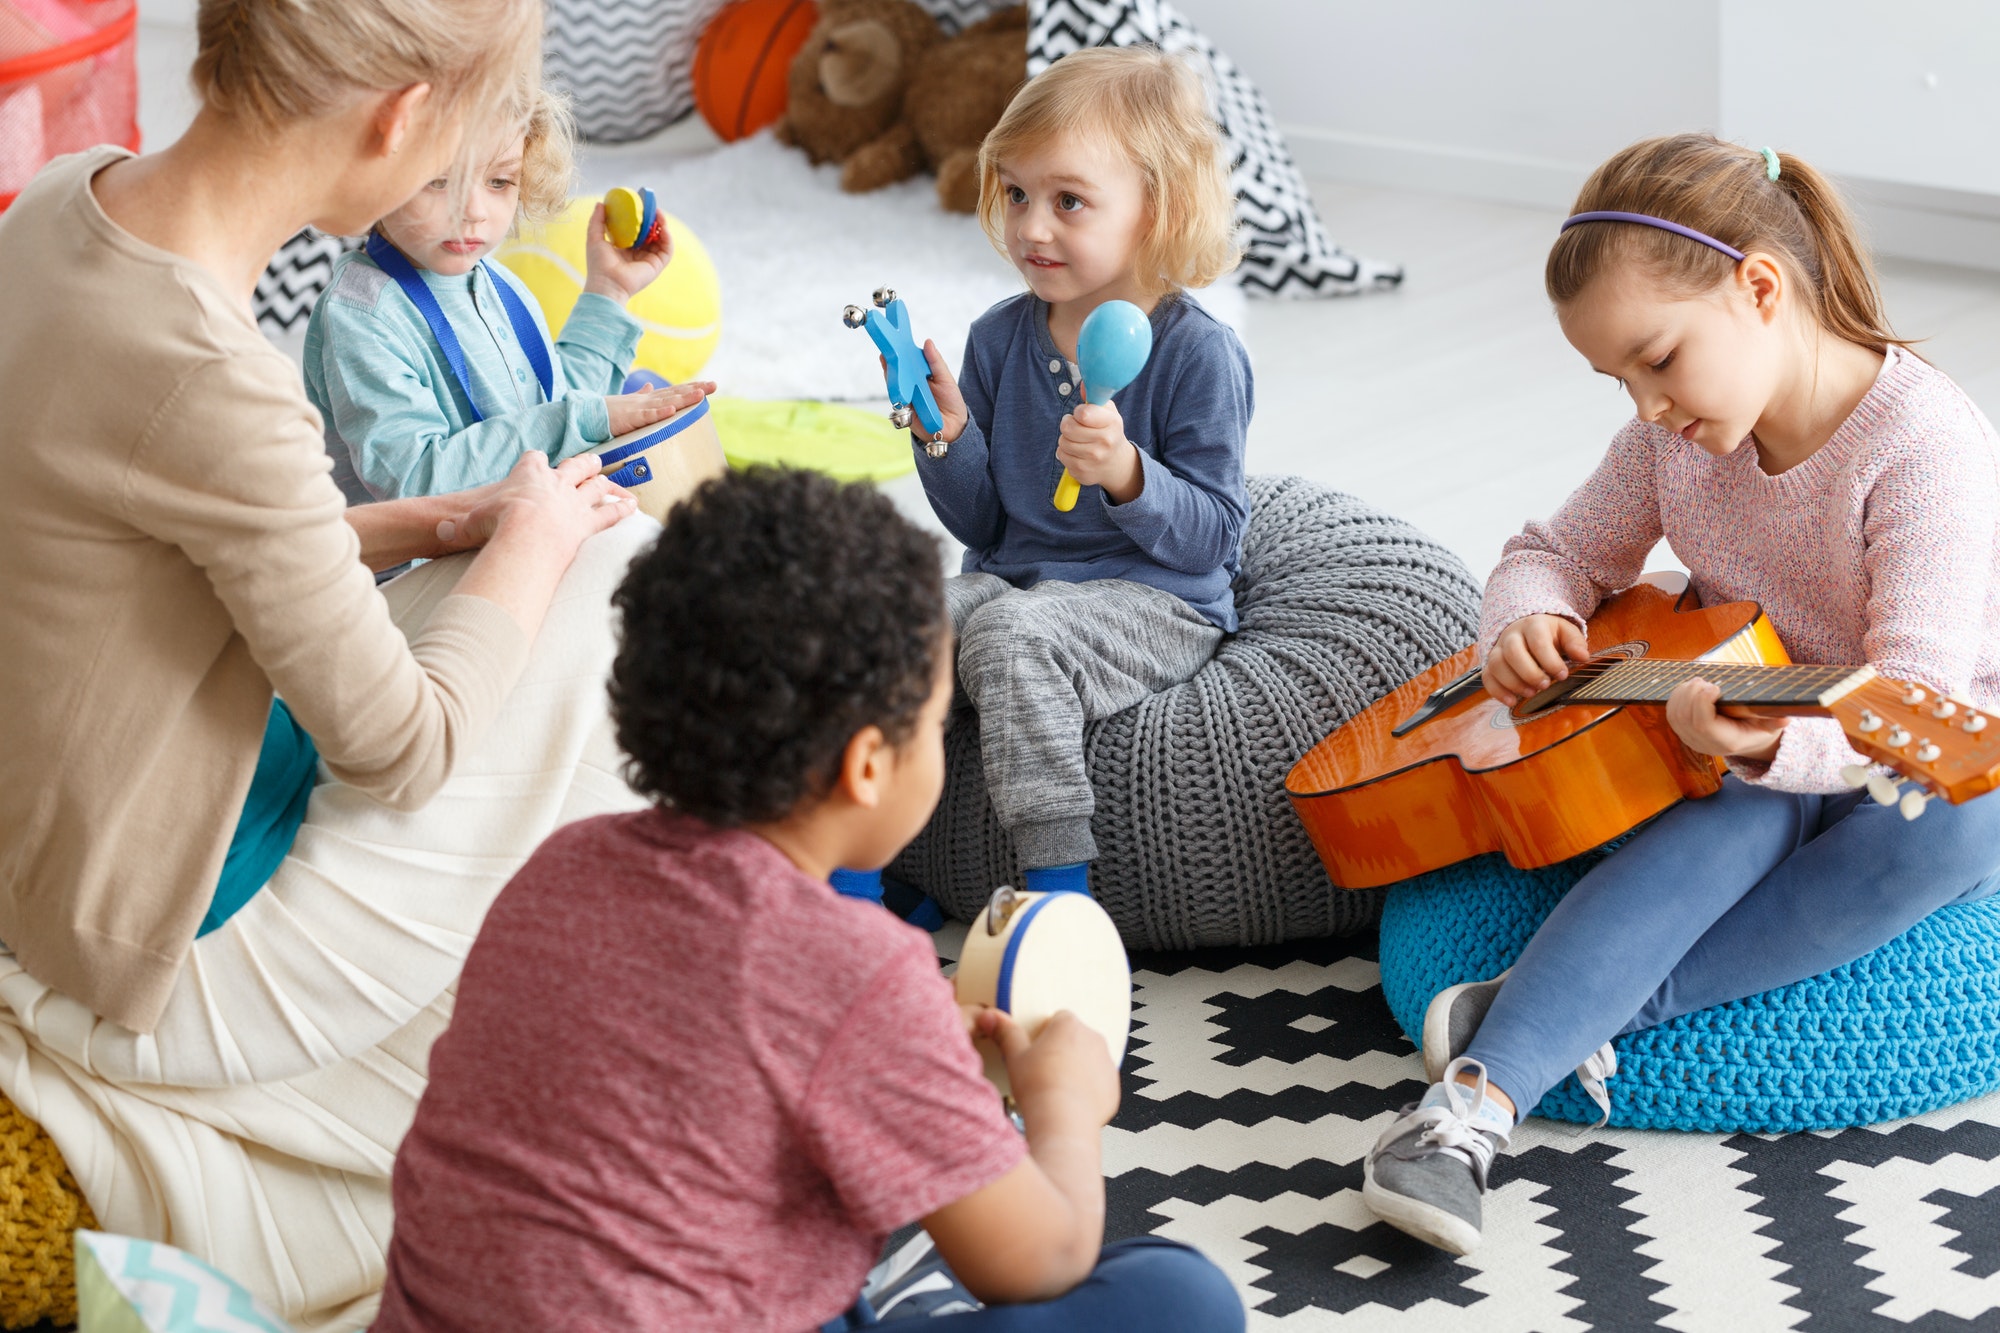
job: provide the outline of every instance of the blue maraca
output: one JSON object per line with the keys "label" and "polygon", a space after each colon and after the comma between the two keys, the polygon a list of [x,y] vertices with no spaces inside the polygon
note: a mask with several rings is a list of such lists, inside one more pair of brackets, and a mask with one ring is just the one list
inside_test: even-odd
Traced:
{"label": "blue maraca", "polygon": [[[1077,340],[1078,361],[1089,403],[1103,404],[1137,377],[1149,359],[1153,343],[1153,331],[1147,314],[1129,301],[1113,300],[1100,305],[1083,322]],[[1080,495],[1080,485],[1065,468],[1052,502],[1059,511],[1072,511]]]}

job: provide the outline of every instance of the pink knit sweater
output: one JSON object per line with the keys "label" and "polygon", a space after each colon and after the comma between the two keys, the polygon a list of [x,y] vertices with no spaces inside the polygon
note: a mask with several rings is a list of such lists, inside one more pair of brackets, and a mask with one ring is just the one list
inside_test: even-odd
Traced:
{"label": "pink knit sweater", "polygon": [[[1750,443],[1719,460],[1665,428],[1634,420],[1618,433],[1594,475],[1546,522],[1532,522],[1509,543],[1486,588],[1480,648],[1487,651],[1506,625],[1531,614],[1553,613],[1582,623],[1609,593],[1635,583],[1656,540],[1666,536],[1704,604],[1747,599],[1761,604],[1794,661],[1815,664],[1871,663],[1890,677],[1914,678],[1988,708],[2000,705],[2000,463],[1993,426],[1949,378],[1914,355],[1891,348],[1876,384],[1826,444],[1806,461],[1777,476],[1766,476]],[[1858,759],[1832,719],[1793,719],[1769,765],[1731,762],[1745,779],[1790,792],[1843,791],[1839,770]]]}

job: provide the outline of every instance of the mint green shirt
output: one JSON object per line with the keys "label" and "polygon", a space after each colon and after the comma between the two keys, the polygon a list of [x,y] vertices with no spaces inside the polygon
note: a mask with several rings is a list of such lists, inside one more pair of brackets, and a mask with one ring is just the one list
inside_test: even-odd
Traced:
{"label": "mint green shirt", "polygon": [[637,319],[608,297],[582,293],[555,344],[553,397],[547,402],[493,283],[504,280],[523,298],[545,338],[548,330],[536,300],[504,265],[488,262],[457,278],[417,270],[449,319],[463,350],[482,421],[475,422],[467,398],[419,311],[392,279],[362,251],[342,255],[310,318],[303,351],[306,394],[321,413],[336,480],[351,503],[454,492],[499,479],[530,449],[558,462],[610,439],[606,395],[619,392],[643,331]]}

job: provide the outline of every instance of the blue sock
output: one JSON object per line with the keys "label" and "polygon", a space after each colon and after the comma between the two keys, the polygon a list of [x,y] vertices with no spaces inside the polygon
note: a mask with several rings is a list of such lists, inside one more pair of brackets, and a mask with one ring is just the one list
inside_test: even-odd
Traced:
{"label": "blue sock", "polygon": [[1025,871],[1025,891],[1042,893],[1055,892],[1068,892],[1089,893],[1088,862],[1078,862],[1051,867],[1030,868]]}
{"label": "blue sock", "polygon": [[829,876],[830,885],[841,895],[880,903],[883,896],[882,870],[862,871],[843,869],[834,869]]}

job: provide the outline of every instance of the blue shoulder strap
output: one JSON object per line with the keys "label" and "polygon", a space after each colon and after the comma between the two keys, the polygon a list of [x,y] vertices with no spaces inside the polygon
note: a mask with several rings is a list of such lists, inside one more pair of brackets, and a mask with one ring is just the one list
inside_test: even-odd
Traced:
{"label": "blue shoulder strap", "polygon": [[476,422],[484,419],[472,392],[465,356],[454,330],[434,295],[407,259],[377,233],[371,231],[366,240],[366,253],[381,269],[392,277],[425,320],[465,395],[472,418]]}
{"label": "blue shoulder strap", "polygon": [[545,401],[553,401],[554,383],[552,358],[543,334],[532,313],[512,286],[494,272],[488,271],[488,277],[497,291],[510,319],[519,343],[527,356],[542,388]]}
{"label": "blue shoulder strap", "polygon": [[[473,422],[485,419],[473,395],[464,351],[447,316],[422,278],[408,260],[377,233],[371,232],[366,241],[367,256],[394,280],[423,317],[466,397]],[[515,332],[542,386],[545,401],[553,399],[553,368],[548,348],[539,327],[519,297],[505,282],[488,273],[488,279],[497,289]]]}

